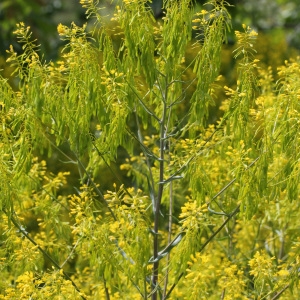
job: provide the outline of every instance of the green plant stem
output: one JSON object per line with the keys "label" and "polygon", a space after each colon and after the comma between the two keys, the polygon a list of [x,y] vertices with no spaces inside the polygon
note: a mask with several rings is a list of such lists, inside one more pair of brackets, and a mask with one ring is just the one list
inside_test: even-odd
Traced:
{"label": "green plant stem", "polygon": [[[172,237],[172,230],[173,212],[173,184],[174,183],[170,182],[169,189],[169,194],[170,192],[169,199],[169,210],[168,229],[168,244],[170,244]],[[169,277],[169,269],[167,268],[165,276],[164,286],[163,297],[164,298],[167,292],[168,281]],[[170,258],[170,251],[167,255],[167,265],[169,264]],[[168,144],[169,150],[171,147],[171,142],[169,139],[169,146]],[[169,159],[169,164],[170,162],[170,157]]]}
{"label": "green plant stem", "polygon": [[152,172],[151,167],[149,156],[149,153],[150,149],[148,152],[146,151],[147,147],[144,145],[143,138],[141,131],[140,124],[137,113],[135,113],[135,115],[137,127],[138,134],[137,137],[140,144],[145,157],[147,166],[149,173],[149,179],[150,177],[149,184],[149,189],[150,197],[152,202],[152,206],[153,212],[154,214],[155,208],[155,204],[154,195],[151,196],[151,194],[155,194],[153,193],[155,186]]}
{"label": "green plant stem", "polygon": [[225,297],[226,290],[225,287],[222,291],[222,293],[220,299],[221,300],[223,300]]}
{"label": "green plant stem", "polygon": [[[159,225],[160,209],[161,201],[163,193],[164,184],[159,184],[158,189],[157,200],[156,198],[154,217],[154,234],[153,251],[153,255],[154,261],[158,256],[158,233]],[[165,135],[164,126],[166,114],[166,105],[164,102],[163,114],[161,122],[160,131],[161,129],[160,140],[160,151],[159,174],[159,182],[163,182],[164,178],[164,146],[165,142],[164,139]],[[159,261],[155,261],[153,265],[153,275],[152,282],[155,287],[158,283],[158,273]],[[152,296],[152,300],[156,300],[157,298],[157,291],[155,291]]]}
{"label": "green plant stem", "polygon": [[273,300],[279,299],[279,298],[285,290],[289,288],[290,285],[289,284],[287,285],[281,290],[272,298],[270,299]]}
{"label": "green plant stem", "polygon": [[110,300],[110,296],[109,291],[106,284],[106,280],[104,278],[104,286],[106,298],[106,300]]}
{"label": "green plant stem", "polygon": [[[152,281],[154,289],[155,289],[152,295],[152,300],[157,300],[157,291],[156,287],[158,284],[158,276],[159,260],[155,260],[158,256],[158,234],[159,226],[160,210],[161,202],[163,194],[164,184],[159,184],[158,187],[157,199],[156,199],[154,215],[154,228],[153,251],[153,259],[154,257],[153,270]],[[165,88],[164,92],[158,80],[158,83],[159,88],[161,92],[162,100],[162,107],[163,105],[162,116],[160,122],[160,138],[159,143],[160,147],[159,172],[159,182],[162,183],[164,182],[164,171],[165,171],[164,167],[165,143],[165,139],[167,134],[165,126],[167,113],[167,96],[168,92],[167,85],[167,78],[165,77],[166,88]]]}
{"label": "green plant stem", "polygon": [[[174,183],[170,182],[170,194],[169,205],[169,209],[168,232],[168,244],[170,244],[172,236],[172,226],[173,208],[173,184]],[[169,277],[169,271],[167,267],[164,284],[163,298],[164,298],[167,292],[168,281]],[[170,260],[170,251],[167,255],[167,266]]]}

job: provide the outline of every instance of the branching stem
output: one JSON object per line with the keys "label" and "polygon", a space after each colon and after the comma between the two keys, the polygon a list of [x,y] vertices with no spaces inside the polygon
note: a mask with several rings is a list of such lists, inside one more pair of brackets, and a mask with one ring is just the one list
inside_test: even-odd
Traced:
{"label": "branching stem", "polygon": [[[227,218],[217,230],[208,238],[204,244],[200,247],[199,252],[202,252],[203,250],[215,237],[227,224],[240,210],[240,203],[231,213],[227,215]],[[236,180],[236,178],[232,180],[214,196],[210,202],[213,201],[230,187]],[[169,291],[163,299],[167,299],[181,278],[183,277],[184,273],[182,272],[179,276],[177,281],[173,284]],[[259,160],[260,156],[250,163],[246,169],[247,170],[250,168]]]}
{"label": "branching stem", "polygon": [[82,294],[82,293],[75,283],[57,262],[44,250],[36,243],[34,239],[32,239],[29,235],[23,228],[15,218],[16,217],[11,216],[10,219],[14,225],[31,243],[37,247],[37,248],[58,270],[62,270],[62,273],[66,280],[69,280],[72,284],[73,286],[80,295],[83,300],[87,300],[86,299]]}
{"label": "branching stem", "polygon": [[[215,237],[227,224],[240,210],[240,206],[239,204],[236,208],[227,218],[217,230],[212,234],[200,248],[198,252],[202,252],[204,249]],[[163,299],[168,299],[168,298],[175,287],[181,278],[183,277],[184,273],[182,272],[179,276],[177,280],[172,286],[167,294]]]}
{"label": "branching stem", "polygon": [[[163,194],[164,184],[160,184],[158,187],[158,192],[156,201],[155,205],[154,226],[154,235],[153,254],[154,260],[157,258],[158,254],[158,232],[159,226],[160,208],[162,196]],[[163,115],[161,120],[160,129],[160,151],[159,174],[159,181],[163,183],[164,177],[164,147],[165,141],[164,143],[165,132],[164,127],[166,115],[166,105],[164,102],[163,107]],[[153,285],[156,286],[158,281],[158,273],[159,261],[155,261],[153,265]],[[157,298],[157,292],[154,292],[152,296],[152,300],[156,300]]]}

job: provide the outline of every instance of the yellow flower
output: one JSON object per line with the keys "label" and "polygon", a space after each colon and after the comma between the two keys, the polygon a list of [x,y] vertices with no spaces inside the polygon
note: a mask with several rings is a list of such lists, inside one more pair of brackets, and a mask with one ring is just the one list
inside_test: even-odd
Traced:
{"label": "yellow flower", "polygon": [[274,258],[275,257],[270,258],[266,253],[257,251],[253,258],[249,261],[249,265],[251,269],[251,271],[249,273],[255,277],[266,276],[272,275],[271,274],[273,269],[273,265],[272,261]]}
{"label": "yellow flower", "polygon": [[67,33],[68,29],[68,27],[61,24],[61,23],[57,26],[57,30],[60,36],[61,35],[65,35]]}
{"label": "yellow flower", "polygon": [[249,34],[250,37],[254,37],[258,36],[258,33],[256,31],[252,30]]}
{"label": "yellow flower", "polygon": [[277,273],[278,276],[282,277],[286,277],[290,275],[289,271],[287,270],[279,270]]}

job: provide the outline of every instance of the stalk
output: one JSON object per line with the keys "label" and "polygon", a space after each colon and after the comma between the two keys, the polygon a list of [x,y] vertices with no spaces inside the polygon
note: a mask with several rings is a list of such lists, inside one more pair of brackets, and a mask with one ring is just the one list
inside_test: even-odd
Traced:
{"label": "stalk", "polygon": [[162,116],[160,122],[160,139],[159,143],[160,145],[159,168],[159,182],[157,198],[155,205],[154,218],[154,224],[153,255],[154,261],[153,266],[153,270],[152,281],[153,289],[152,300],[157,300],[158,273],[159,261],[155,261],[158,256],[158,235],[159,225],[160,211],[161,201],[163,193],[164,183],[163,185],[164,177],[164,173],[165,143],[165,139],[167,135],[165,126],[167,111],[167,106],[166,102],[167,96],[167,87],[166,89],[166,93],[163,93],[161,88],[159,85],[162,95],[162,103],[163,107]]}

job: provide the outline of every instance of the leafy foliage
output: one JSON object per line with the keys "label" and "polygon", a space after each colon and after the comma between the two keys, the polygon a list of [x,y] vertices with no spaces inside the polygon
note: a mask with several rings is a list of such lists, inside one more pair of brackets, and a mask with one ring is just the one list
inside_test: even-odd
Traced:
{"label": "leafy foliage", "polygon": [[[4,275],[0,287],[0,299],[21,299],[30,297],[36,299],[148,299],[201,299],[298,298],[299,240],[298,192],[299,184],[299,113],[300,69],[299,60],[287,61],[276,73],[280,80],[275,83],[271,68],[260,67],[254,44],[257,33],[243,24],[243,32],[236,32],[237,46],[234,55],[238,62],[236,87],[223,87],[227,97],[222,104],[223,116],[214,123],[209,122],[209,109],[220,86],[221,49],[231,24],[225,1],[211,1],[208,10],[195,11],[191,1],[166,1],[164,5],[165,15],[161,22],[156,22],[145,0],[124,0],[111,19],[118,24],[115,34],[121,35],[122,43],[117,46],[97,6],[98,1],[80,0],[89,17],[96,21],[89,32],[88,27],[58,25],[58,33],[66,43],[61,59],[55,63],[43,61],[29,28],[20,22],[15,32],[24,50],[19,56],[11,46],[8,52],[19,81],[19,91],[13,91],[6,79],[1,78],[0,206],[1,210],[1,271]],[[61,166],[62,172],[53,173],[41,157],[46,151],[50,161]],[[130,177],[129,184],[113,166],[114,161],[126,153],[120,168]],[[197,56],[186,64],[186,54],[189,47],[197,48]],[[109,172],[112,179],[107,190],[101,186]],[[74,188],[69,181],[70,173],[78,179]],[[193,29],[198,37],[192,46]]]}

